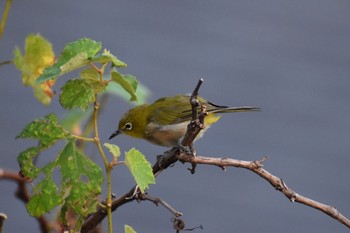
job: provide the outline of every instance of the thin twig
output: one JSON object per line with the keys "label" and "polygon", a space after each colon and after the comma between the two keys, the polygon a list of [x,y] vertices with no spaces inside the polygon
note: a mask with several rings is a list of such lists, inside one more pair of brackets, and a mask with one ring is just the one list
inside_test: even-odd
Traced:
{"label": "thin twig", "polygon": [[182,153],[177,156],[178,160],[184,163],[187,162],[193,164],[199,164],[212,165],[217,166],[221,168],[231,167],[244,168],[249,170],[257,174],[264,179],[270,183],[274,188],[282,193],[292,202],[297,202],[316,209],[323,212],[346,226],[350,229],[350,220],[340,213],[335,207],[331,206],[318,202],[306,197],[299,194],[288,187],[284,181],[280,178],[272,174],[266,170],[262,168],[262,164],[266,159],[268,157],[264,157],[262,160],[254,161],[246,161],[227,158],[217,158],[198,156],[194,157],[190,157],[185,154],[186,153]]}
{"label": "thin twig", "polygon": [[8,61],[0,61],[0,66],[10,64],[13,62],[10,60],[6,60]]}
{"label": "thin twig", "polygon": [[141,194],[141,192],[138,196],[138,199],[141,200],[147,200],[152,202],[156,205],[158,206],[159,204],[161,205],[170,211],[175,217],[179,217],[183,215],[183,214],[177,211],[171,206],[166,202],[160,198],[156,197],[153,197],[147,194]]}

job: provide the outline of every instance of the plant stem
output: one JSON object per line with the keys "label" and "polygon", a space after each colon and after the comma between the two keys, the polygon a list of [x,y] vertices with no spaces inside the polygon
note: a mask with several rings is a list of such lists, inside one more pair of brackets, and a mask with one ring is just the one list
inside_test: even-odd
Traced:
{"label": "plant stem", "polygon": [[7,19],[10,9],[12,2],[12,0],[7,0],[6,3],[2,19],[0,23],[0,38],[2,38],[4,31]]}
{"label": "plant stem", "polygon": [[97,100],[97,95],[95,95],[94,110],[93,114],[94,128],[95,137],[94,140],[97,146],[103,161],[105,167],[107,180],[107,203],[106,201],[108,220],[108,231],[109,233],[113,233],[112,218],[112,212],[111,208],[112,204],[112,198],[111,177],[111,173],[112,167],[108,161],[101,145],[100,140],[98,129],[98,114],[99,104]]}
{"label": "plant stem", "polygon": [[71,134],[73,137],[79,140],[85,141],[88,142],[95,142],[95,139],[93,138],[85,137],[73,134]]}

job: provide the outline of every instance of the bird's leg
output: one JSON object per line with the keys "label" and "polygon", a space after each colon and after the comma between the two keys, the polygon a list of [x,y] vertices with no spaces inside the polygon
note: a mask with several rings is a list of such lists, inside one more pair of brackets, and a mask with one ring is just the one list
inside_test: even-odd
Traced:
{"label": "bird's leg", "polygon": [[185,145],[185,146],[181,144],[181,138],[180,141],[178,143],[176,147],[180,150],[181,154],[183,152],[188,155],[193,156],[195,157],[196,155],[196,151],[195,151],[193,146],[192,144],[188,145]]}

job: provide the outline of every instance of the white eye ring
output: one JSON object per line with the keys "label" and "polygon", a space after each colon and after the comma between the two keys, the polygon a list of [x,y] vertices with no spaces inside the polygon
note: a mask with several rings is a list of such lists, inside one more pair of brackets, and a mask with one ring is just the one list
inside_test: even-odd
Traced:
{"label": "white eye ring", "polygon": [[124,127],[125,129],[129,131],[132,130],[132,123],[126,123]]}

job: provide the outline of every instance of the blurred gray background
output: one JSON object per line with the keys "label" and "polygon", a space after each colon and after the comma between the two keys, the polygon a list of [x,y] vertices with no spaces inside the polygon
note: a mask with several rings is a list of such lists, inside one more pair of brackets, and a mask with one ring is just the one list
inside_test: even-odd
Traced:
{"label": "blurred gray background", "polygon": [[[82,37],[88,37],[102,42],[103,46],[128,64],[128,68],[121,72],[133,74],[152,91],[149,102],[163,96],[191,92],[200,77],[205,81],[200,91],[201,96],[223,105],[252,105],[261,107],[263,112],[225,115],[220,122],[207,131],[205,137],[196,143],[197,154],[215,157],[229,157],[246,160],[260,159],[265,155],[270,156],[264,165],[267,170],[284,179],[287,185],[299,193],[318,201],[335,206],[344,214],[350,218],[349,152],[350,118],[349,102],[350,98],[350,2],[345,0],[273,1],[229,0],[211,1],[187,0],[111,1],[67,1],[28,0],[24,1],[13,1],[4,36],[0,43],[0,60],[12,59],[12,51],[16,45],[23,49],[25,37],[30,33],[40,33],[52,42],[57,56],[66,43]],[[216,167],[198,166],[196,174],[192,175],[186,170],[189,165],[177,164],[157,177],[157,184],[150,187],[149,194],[160,197],[184,214],[183,219],[189,229],[203,224],[204,229],[195,232],[285,232],[340,232],[348,232],[347,228],[319,211],[290,201],[254,173],[241,169],[229,168],[225,173]],[[50,107],[44,107],[32,96],[32,90],[21,85],[20,73],[11,65],[0,67],[0,110],[0,168],[19,170],[16,158],[19,152],[36,143],[29,140],[15,140],[15,137],[28,122],[52,112],[62,117],[65,112],[60,106],[56,97]],[[165,209],[146,202],[138,203],[134,202],[120,208],[113,216],[115,232],[122,232],[124,224],[129,224],[138,232],[174,232],[171,227],[171,214]],[[9,219],[5,223],[4,232],[39,232],[37,222],[27,215],[24,205],[13,196],[17,184],[0,180],[0,212],[7,213]],[[119,118],[132,105],[112,96],[101,116],[100,130],[104,142],[116,127]],[[121,136],[114,140],[125,151],[136,145],[153,163],[157,154],[161,154],[165,149],[142,141]],[[113,174],[113,190],[117,195],[124,194],[134,183],[126,168],[118,167]],[[59,94],[59,89],[67,79],[68,75],[58,81],[55,89]],[[92,157],[101,162],[94,147],[88,151]],[[4,4],[3,0],[0,5],[2,11]],[[42,160],[52,159],[48,156]]]}

